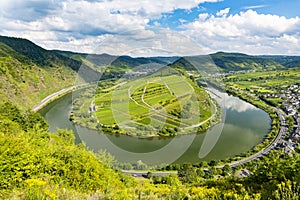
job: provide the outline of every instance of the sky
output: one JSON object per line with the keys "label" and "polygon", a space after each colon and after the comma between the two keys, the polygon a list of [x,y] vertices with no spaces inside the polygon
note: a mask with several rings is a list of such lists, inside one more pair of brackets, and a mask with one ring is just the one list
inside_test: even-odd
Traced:
{"label": "sky", "polygon": [[162,0],[0,0],[0,35],[26,38],[47,49],[56,49],[89,53],[107,53],[117,55],[125,54],[135,56],[171,55],[189,55],[213,53],[218,51],[233,52],[239,52],[254,55],[280,54],[285,55],[300,55],[300,0]]}

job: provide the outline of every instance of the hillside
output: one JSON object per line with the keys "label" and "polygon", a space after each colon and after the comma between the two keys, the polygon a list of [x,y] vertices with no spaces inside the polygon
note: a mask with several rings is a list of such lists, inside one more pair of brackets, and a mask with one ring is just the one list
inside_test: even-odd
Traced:
{"label": "hillside", "polygon": [[[27,112],[23,113],[10,103],[0,104],[0,158],[0,199],[76,199],[80,198],[84,199],[87,194],[92,193],[100,198],[102,195],[107,197],[118,194],[126,198],[126,188],[132,184],[133,180],[112,169],[98,160],[96,156],[91,152],[87,151],[83,145],[74,145],[75,138],[72,132],[63,130],[58,131],[50,134],[47,130],[48,126],[40,115],[36,113]],[[6,194],[13,193],[14,197]]]}
{"label": "hillside", "polygon": [[0,36],[0,43],[1,43],[5,44],[11,48],[15,51],[31,60],[34,63],[41,67],[52,67],[63,66],[67,66],[73,69],[73,70],[77,71],[81,65],[81,62],[79,62],[75,60],[52,52],[44,49],[40,47],[32,42],[26,39],[9,37],[4,36]]}
{"label": "hillside", "polygon": [[273,60],[268,59],[263,57],[246,55],[247,54],[235,53],[229,53],[219,52],[214,54],[210,54],[211,57],[215,64],[223,71],[227,71],[248,70],[252,69],[257,70],[261,70],[265,69],[267,70],[282,69],[286,67],[283,65]]}
{"label": "hillside", "polygon": [[115,56],[107,54],[90,54],[74,52],[56,50],[52,50],[53,53],[59,54],[72,59],[77,60],[81,62],[85,60],[87,60],[91,63],[99,66],[102,65],[106,65],[111,64],[117,66],[124,67],[128,67],[132,68],[141,65],[149,63],[153,63],[153,62],[161,64],[169,64],[174,62],[180,58],[180,57],[173,56],[169,57],[139,57],[135,58],[128,56]]}
{"label": "hillside", "polygon": [[196,56],[176,57],[141,57],[135,58],[128,56],[114,56],[106,54],[90,54],[76,53],[56,50],[55,53],[80,61],[84,63],[93,69],[99,71],[103,65],[110,65],[108,68],[111,73],[109,77],[121,77],[126,71],[130,71],[134,68],[144,66],[145,64],[154,63],[161,65],[170,65],[184,68],[187,70],[203,69],[207,72],[212,72],[222,71],[226,72],[230,71],[249,70],[267,70],[282,69],[296,67],[300,67],[300,56],[283,56],[279,55],[275,56],[255,56],[239,53],[234,53],[218,52],[213,54]]}
{"label": "hillside", "polygon": [[194,66],[207,72],[246,70],[252,69],[259,70],[270,70],[296,67],[300,67],[300,57],[294,56],[253,56],[237,53],[228,53],[220,52],[206,56],[176,57],[145,57],[135,58],[128,56],[114,56],[106,54],[89,54],[55,50],[50,51],[44,49],[25,39],[0,36],[0,76],[1,80],[0,87],[0,97],[6,101],[10,101],[24,109],[29,108],[50,94],[73,84],[78,71],[80,76],[87,82],[96,81],[101,77],[101,79],[114,78],[120,78],[127,72],[138,70],[150,70],[149,67],[168,66],[185,68],[187,70],[195,70]]}
{"label": "hillside", "polygon": [[43,49],[26,40],[13,38],[4,37],[0,36],[0,97],[2,101],[9,101],[23,109],[31,108],[31,107],[39,102],[48,95],[73,84],[77,73],[69,67],[68,63],[73,63],[73,60],[66,58],[61,59]]}
{"label": "hillside", "polygon": [[272,60],[279,63],[284,66],[288,68],[291,68],[300,67],[300,56],[261,56],[261,58]]}
{"label": "hillside", "polygon": [[115,78],[119,78],[123,76],[127,72],[133,71],[138,69],[139,70],[143,70],[141,69],[152,67],[150,66],[154,64],[164,66],[177,60],[179,57],[141,57],[135,58],[128,56],[115,56],[107,54],[90,54],[70,52],[65,51],[53,50],[52,52],[56,53],[81,62],[83,63],[91,69],[95,71],[103,73],[101,76],[101,79]]}

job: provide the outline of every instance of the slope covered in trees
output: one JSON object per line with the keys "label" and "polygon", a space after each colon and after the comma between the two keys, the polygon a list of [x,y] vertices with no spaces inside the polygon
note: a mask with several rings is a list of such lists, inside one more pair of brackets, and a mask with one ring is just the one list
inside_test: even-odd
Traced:
{"label": "slope covered in trees", "polygon": [[127,184],[132,184],[130,178],[124,176],[120,173],[115,172],[97,160],[95,155],[87,151],[83,145],[74,145],[74,137],[72,132],[60,130],[55,133],[51,134],[47,131],[48,126],[41,116],[37,113],[27,112],[23,113],[10,103],[0,104],[0,158],[0,181],[0,199],[8,199],[11,193],[16,197],[32,199],[40,199],[45,196],[51,199],[58,196],[61,197],[66,196],[71,199],[79,193],[91,193],[100,190],[99,194],[109,196],[110,193],[119,194],[122,190],[126,191]]}
{"label": "slope covered in trees", "polygon": [[262,58],[272,60],[279,63],[284,66],[288,68],[291,68],[300,67],[300,56],[273,56],[269,55],[271,56],[261,56]]}
{"label": "slope covered in trees", "polygon": [[[21,108],[29,108],[36,104],[48,95],[73,84],[76,76],[76,72],[62,63],[54,60],[49,56],[47,63],[44,56],[38,60],[34,57],[39,57],[41,52],[46,52],[46,51],[26,41],[25,44],[19,44],[23,40],[15,39],[10,39],[7,41],[15,41],[16,45],[15,48],[22,49],[20,46],[24,46],[24,51],[17,52],[16,50],[4,43],[6,37],[0,37],[0,96],[1,100],[6,100],[10,101]],[[31,50],[26,53],[23,52],[28,49]],[[27,46],[26,42],[32,45],[31,46]]]}
{"label": "slope covered in trees", "polygon": [[[43,67],[53,67],[66,66],[76,71],[80,68],[81,64],[82,63],[75,60],[47,50],[42,48],[41,47],[26,39],[9,37],[4,36],[0,36],[0,43],[6,44],[8,46],[12,49],[25,57],[29,59],[37,65]],[[18,61],[22,62],[22,59]]]}
{"label": "slope covered in trees", "polygon": [[227,71],[248,70],[254,69],[255,70],[267,70],[282,69],[286,67],[282,65],[282,64],[270,59],[265,58],[263,57],[246,55],[246,54],[237,53],[233,53],[217,52],[219,53],[212,54],[210,55],[215,64],[223,71]]}

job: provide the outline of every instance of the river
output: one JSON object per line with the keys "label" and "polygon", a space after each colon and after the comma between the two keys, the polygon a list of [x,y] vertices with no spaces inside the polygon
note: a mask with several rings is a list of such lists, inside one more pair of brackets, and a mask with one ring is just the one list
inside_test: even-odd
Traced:
{"label": "river", "polygon": [[221,160],[241,153],[249,150],[261,141],[268,132],[270,128],[270,119],[267,113],[236,97],[231,96],[219,91],[212,91],[220,97],[214,97],[219,101],[217,98],[222,97],[223,117],[222,123],[217,124],[202,134],[197,134],[183,135],[170,138],[149,138],[143,139],[122,135],[117,135],[105,134],[101,132],[73,125],[68,118],[72,103],[72,93],[68,94],[54,101],[39,111],[44,116],[50,127],[50,131],[54,132],[57,128],[73,130],[77,143],[82,142],[90,149],[96,152],[103,149],[112,154],[115,158],[121,162],[128,162],[135,163],[139,160],[151,165],[156,165],[164,163],[182,163],[187,162],[192,163],[196,163],[202,160],[210,161],[211,160]]}

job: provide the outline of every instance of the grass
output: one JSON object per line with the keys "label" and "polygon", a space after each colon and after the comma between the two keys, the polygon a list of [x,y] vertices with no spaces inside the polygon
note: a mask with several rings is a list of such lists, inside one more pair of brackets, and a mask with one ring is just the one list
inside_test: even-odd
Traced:
{"label": "grass", "polygon": [[295,68],[293,69],[284,70],[270,71],[256,72],[240,74],[232,75],[228,76],[224,78],[224,82],[229,86],[227,87],[238,88],[242,91],[252,93],[265,99],[269,103],[278,107],[282,105],[284,98],[280,97],[274,97],[268,98],[262,97],[268,94],[285,94],[284,90],[289,86],[299,83],[300,77],[300,68]]}
{"label": "grass", "polygon": [[296,68],[295,69],[283,70],[272,71],[268,71],[249,73],[240,74],[227,76],[225,80],[228,83],[233,86],[237,86],[242,89],[250,88],[250,89],[254,90],[258,90],[258,92],[263,93],[267,92],[270,93],[274,93],[272,92],[274,88],[283,88],[290,85],[298,83],[300,79],[300,69]]}

